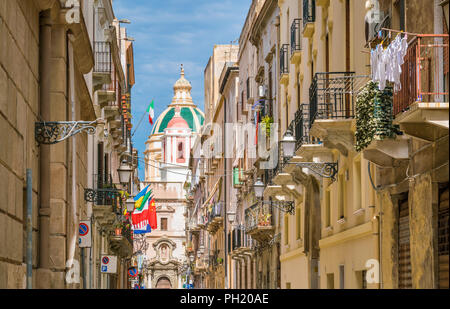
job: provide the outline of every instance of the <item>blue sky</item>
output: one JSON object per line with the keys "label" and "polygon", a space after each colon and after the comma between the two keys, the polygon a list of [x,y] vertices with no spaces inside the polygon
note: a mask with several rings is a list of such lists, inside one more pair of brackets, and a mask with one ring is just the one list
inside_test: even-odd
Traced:
{"label": "blue sky", "polygon": [[[203,110],[203,72],[215,44],[227,44],[238,39],[252,0],[113,0],[114,13],[118,19],[129,19],[132,24],[126,25],[128,36],[135,38],[134,49],[136,83],[132,91],[133,132],[151,100],[155,99],[155,116],[157,117],[170,103],[173,96],[173,85],[179,77],[180,71],[180,64],[184,64],[186,77],[192,84],[192,96],[195,103]],[[150,134],[151,128],[147,116],[142,122],[133,139],[134,147],[138,149],[141,157],[145,149],[145,142]],[[139,176],[144,179],[143,165],[140,161]]]}

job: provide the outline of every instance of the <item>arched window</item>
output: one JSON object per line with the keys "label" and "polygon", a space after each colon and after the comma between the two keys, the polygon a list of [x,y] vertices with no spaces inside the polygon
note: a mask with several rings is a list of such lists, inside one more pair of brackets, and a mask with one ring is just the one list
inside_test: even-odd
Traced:
{"label": "arched window", "polygon": [[183,142],[179,142],[178,144],[177,151],[177,163],[185,163],[184,150],[184,144]]}

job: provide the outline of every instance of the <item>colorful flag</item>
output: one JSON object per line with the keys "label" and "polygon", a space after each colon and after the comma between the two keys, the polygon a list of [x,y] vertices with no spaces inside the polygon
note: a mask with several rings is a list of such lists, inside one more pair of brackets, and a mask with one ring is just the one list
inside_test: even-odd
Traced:
{"label": "colorful flag", "polygon": [[152,199],[149,204],[150,204],[149,209],[149,220],[151,229],[157,229],[157,218],[155,201],[156,200]]}
{"label": "colorful flag", "polygon": [[149,233],[151,232],[151,228],[149,218],[149,202],[147,202],[141,210],[135,209],[132,215],[132,223],[133,233],[136,234],[142,234]]}
{"label": "colorful flag", "polygon": [[139,201],[135,203],[135,209],[140,210],[142,210],[144,206],[145,206],[147,202],[152,200],[152,190],[150,189],[148,193],[142,198],[141,204],[137,204]]}
{"label": "colorful flag", "polygon": [[153,190],[149,189],[149,184],[145,189],[140,192],[134,199],[135,203],[135,209],[141,210],[152,193],[152,191]]}
{"label": "colorful flag", "polygon": [[152,100],[152,101],[148,107],[147,112],[149,115],[149,121],[151,125],[153,125],[154,113],[154,100]]}
{"label": "colorful flag", "polygon": [[136,201],[142,197],[146,195],[145,194],[147,193],[147,191],[150,186],[149,184],[147,187],[146,187],[134,197],[134,201]]}

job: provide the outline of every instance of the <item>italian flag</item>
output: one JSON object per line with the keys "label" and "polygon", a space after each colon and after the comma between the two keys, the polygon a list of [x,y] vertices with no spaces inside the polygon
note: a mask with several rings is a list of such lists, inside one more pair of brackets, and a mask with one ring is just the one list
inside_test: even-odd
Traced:
{"label": "italian flag", "polygon": [[154,100],[152,100],[152,101],[148,107],[147,112],[149,115],[149,121],[151,125],[153,125],[154,113]]}

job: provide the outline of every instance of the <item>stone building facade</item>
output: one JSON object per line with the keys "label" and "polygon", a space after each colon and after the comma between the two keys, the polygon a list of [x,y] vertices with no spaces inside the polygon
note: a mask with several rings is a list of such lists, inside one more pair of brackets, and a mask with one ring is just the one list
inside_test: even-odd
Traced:
{"label": "stone building facade", "polygon": [[[255,159],[250,156],[252,142],[245,141],[243,160],[238,150],[233,152],[231,167],[222,173],[230,197],[226,198],[223,222],[234,222],[226,228],[217,230],[226,238],[228,271],[222,275],[230,288],[448,288],[448,16],[448,1],[434,1],[430,2],[377,0],[363,1],[295,0],[263,1],[253,0],[240,36],[238,59],[234,66],[238,76],[237,102],[233,88],[236,72],[221,80],[222,101],[233,102],[236,113],[225,108],[214,118],[249,124],[278,123],[274,136],[281,141],[290,136],[295,140],[294,157],[288,157],[281,145],[268,156],[258,151]],[[383,121],[397,127],[396,137],[375,139],[361,150],[357,150],[359,126],[356,106],[359,94],[371,78],[370,50],[380,44],[389,45],[398,35],[407,35],[409,46],[401,78],[402,88],[390,95],[391,110]],[[207,187],[216,174],[207,161],[202,159],[190,162],[193,175],[199,174],[200,181],[191,186],[192,196],[209,196]],[[201,258],[203,250],[197,252],[200,277],[216,265],[215,259]],[[264,184],[263,202],[256,199],[254,189],[260,179]],[[196,220],[191,230],[201,235],[208,225]],[[265,162],[276,162],[269,168],[261,166]],[[196,151],[204,155],[201,145],[196,145]],[[232,68],[225,66],[223,73]],[[287,213],[288,206],[295,210]]]}
{"label": "stone building facade", "polygon": [[[111,119],[105,116],[105,105],[116,106],[117,115],[123,118],[131,107],[121,108],[122,96],[130,93],[134,80],[134,73],[123,71],[128,65],[120,60],[111,65],[121,72],[120,79],[114,79],[110,70],[101,72],[105,78],[99,83],[96,69],[99,64],[94,36],[95,31],[102,32],[106,27],[112,35],[107,39],[115,49],[107,51],[109,57],[130,56],[125,58],[132,69],[132,46],[120,40],[120,26],[113,13],[111,1],[77,1],[74,6],[66,7],[64,1],[41,0],[37,1],[20,1],[13,0],[0,2],[0,36],[2,41],[0,64],[0,92],[2,97],[0,106],[1,152],[0,164],[2,179],[0,218],[1,222],[0,288],[24,288],[28,285],[34,288],[127,288],[127,259],[132,255],[131,237],[126,238],[124,234],[113,236],[113,223],[124,204],[116,198],[114,211],[111,203],[103,203],[102,218],[106,215],[110,219],[103,221],[95,214],[101,205],[86,201],[85,194],[86,189],[98,189],[94,178],[97,162],[96,144],[103,141],[118,145],[103,152],[109,154],[109,170],[114,176],[115,184],[119,183],[117,171],[121,156],[127,148],[129,154],[133,153],[131,142],[126,133],[131,128],[124,120],[121,131],[124,138],[119,143],[113,135]],[[81,133],[51,145],[37,142],[37,138],[45,136],[35,129],[36,124],[53,121],[81,121],[92,122],[97,128],[95,136]],[[100,254],[122,255],[118,259],[118,270],[116,275],[100,274]],[[80,248],[78,231],[80,219],[91,221],[93,229],[91,248]],[[98,91],[113,84],[112,79],[123,87],[115,87],[106,101],[100,101]],[[28,168],[32,173],[32,200],[28,201],[26,197],[27,182],[26,175]],[[27,215],[31,215],[32,237],[27,233]],[[31,260],[32,272],[27,274],[27,264]],[[32,213],[27,212],[27,202],[32,203]],[[26,252],[29,243],[32,249],[32,256]],[[98,11],[103,16],[100,22]],[[110,137],[105,139],[105,131]]]}

